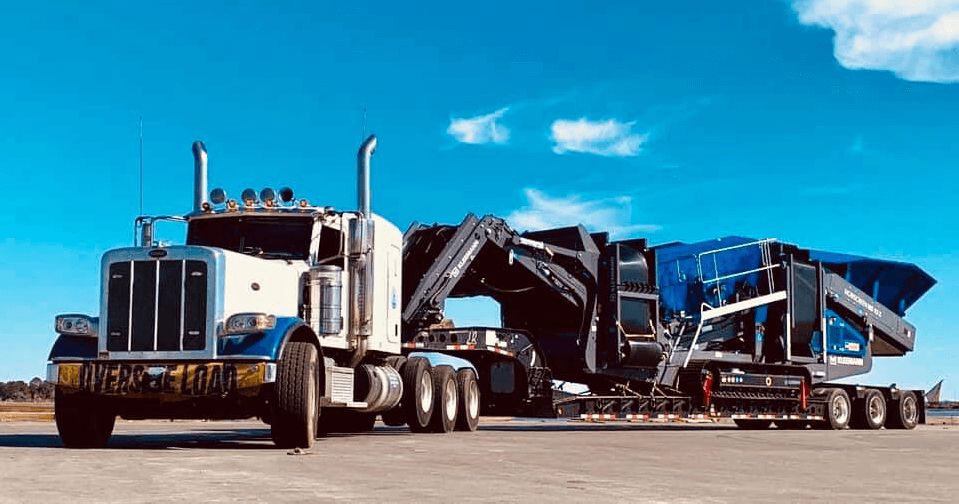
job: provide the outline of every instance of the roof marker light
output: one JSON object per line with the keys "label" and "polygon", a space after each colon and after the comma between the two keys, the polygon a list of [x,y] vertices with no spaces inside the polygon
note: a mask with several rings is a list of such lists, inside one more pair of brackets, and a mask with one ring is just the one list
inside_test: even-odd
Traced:
{"label": "roof marker light", "polygon": [[236,212],[238,208],[238,204],[236,200],[232,199],[230,199],[227,203],[227,209],[232,212]]}
{"label": "roof marker light", "polygon": [[227,200],[227,196],[225,191],[221,188],[214,188],[210,193],[210,202],[217,205],[222,204]]}
{"label": "roof marker light", "polygon": [[247,188],[242,192],[241,197],[243,202],[246,207],[250,207],[255,206],[257,202],[257,198],[256,191],[251,188]]}
{"label": "roof marker light", "polygon": [[260,199],[266,207],[271,207],[275,206],[275,202],[276,194],[272,188],[263,188],[260,193]]}

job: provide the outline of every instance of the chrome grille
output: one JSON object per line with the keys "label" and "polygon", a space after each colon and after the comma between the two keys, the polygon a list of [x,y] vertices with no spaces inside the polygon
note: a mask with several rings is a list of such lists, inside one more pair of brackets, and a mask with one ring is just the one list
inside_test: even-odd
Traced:
{"label": "chrome grille", "polygon": [[206,349],[207,267],[206,262],[194,260],[139,260],[113,263],[109,265],[107,309],[107,349],[112,352],[189,351]]}

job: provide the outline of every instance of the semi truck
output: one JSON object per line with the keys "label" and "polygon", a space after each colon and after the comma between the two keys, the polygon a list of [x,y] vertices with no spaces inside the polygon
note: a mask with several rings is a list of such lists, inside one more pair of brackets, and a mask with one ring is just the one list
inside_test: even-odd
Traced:
{"label": "semi truck", "polygon": [[[481,414],[560,416],[589,420],[645,420],[655,418],[732,418],[741,428],[912,428],[925,420],[921,391],[849,384],[848,378],[869,372],[874,357],[901,356],[915,348],[915,327],[904,320],[905,311],[936,282],[916,265],[812,250],[781,242],[732,236],[703,242],[651,245],[644,239],[612,240],[607,232],[591,233],[581,226],[518,233],[499,217],[467,215],[460,225],[412,224],[405,233],[370,209],[370,163],[378,141],[371,134],[357,153],[357,210],[345,211],[312,204],[289,188],[242,191],[236,200],[219,187],[207,193],[207,151],[202,142],[194,142],[194,199],[192,211],[182,216],[141,216],[136,219],[134,246],[107,251],[101,261],[100,314],[66,314],[55,317],[57,338],[50,353],[46,379],[56,385],[55,418],[60,437],[67,447],[100,447],[108,443],[116,419],[235,419],[257,417],[270,425],[272,439],[280,447],[309,447],[323,433],[370,431],[376,419],[417,432],[475,431]],[[500,304],[501,320],[496,327],[458,327],[445,316],[449,298],[487,296]],[[166,219],[187,224],[184,245],[163,244],[156,239],[155,224]],[[585,384],[587,393],[557,396],[556,381]]]}

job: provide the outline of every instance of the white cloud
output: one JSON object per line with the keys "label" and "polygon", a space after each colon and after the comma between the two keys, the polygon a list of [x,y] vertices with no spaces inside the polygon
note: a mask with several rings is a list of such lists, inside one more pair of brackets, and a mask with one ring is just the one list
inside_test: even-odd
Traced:
{"label": "white cloud", "polygon": [[496,122],[510,109],[506,107],[487,115],[470,118],[452,118],[446,132],[459,142],[470,144],[504,144],[510,139],[510,132],[508,128]]}
{"label": "white cloud", "polygon": [[891,71],[900,78],[913,81],[940,82],[959,82],[959,0],[793,0],[793,7],[801,23],[834,30],[834,54],[839,63],[846,68]]}
{"label": "white cloud", "polygon": [[633,133],[632,128],[636,122],[622,123],[612,119],[604,121],[590,121],[585,118],[575,120],[561,119],[553,122],[551,126],[551,139],[555,144],[552,150],[559,155],[569,152],[587,153],[610,157],[628,157],[635,156],[640,153],[642,144],[646,142],[648,135]]}
{"label": "white cloud", "polygon": [[631,197],[625,196],[594,200],[585,200],[579,195],[571,195],[563,197],[552,197],[537,189],[527,187],[524,191],[528,204],[506,216],[507,223],[519,230],[538,230],[582,224],[590,231],[608,231],[611,235],[626,236],[636,233],[648,233],[660,230],[661,226],[646,224],[631,224]]}

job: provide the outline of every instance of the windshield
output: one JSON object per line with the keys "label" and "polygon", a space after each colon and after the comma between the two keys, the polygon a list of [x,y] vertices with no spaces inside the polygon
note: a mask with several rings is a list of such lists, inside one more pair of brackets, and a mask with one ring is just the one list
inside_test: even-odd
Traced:
{"label": "windshield", "polygon": [[187,244],[214,247],[230,250],[250,255],[273,258],[308,260],[313,220],[309,217],[240,215],[233,217],[204,218],[191,220],[188,227]]}

